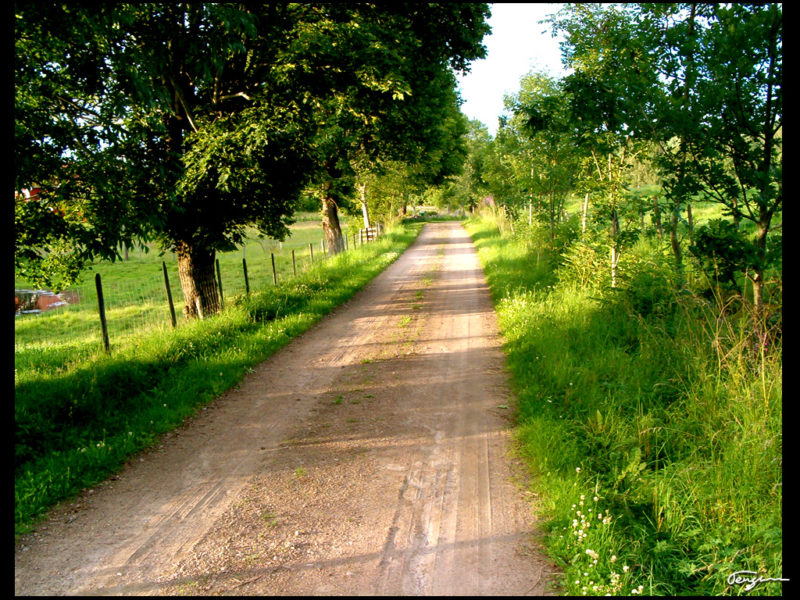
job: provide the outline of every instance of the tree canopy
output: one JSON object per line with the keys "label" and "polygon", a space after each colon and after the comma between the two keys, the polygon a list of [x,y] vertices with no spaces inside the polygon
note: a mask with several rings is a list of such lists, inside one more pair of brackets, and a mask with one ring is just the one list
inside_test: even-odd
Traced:
{"label": "tree canopy", "polygon": [[15,201],[15,247],[17,268],[46,282],[54,267],[46,259],[60,246],[73,274],[90,257],[115,258],[120,242],[155,240],[178,256],[187,315],[215,312],[218,302],[212,267],[214,253],[241,242],[246,225],[256,225],[263,233],[281,240],[287,233],[298,196],[311,184],[348,188],[356,159],[367,164],[389,159],[418,162],[425,152],[443,145],[442,120],[453,111],[453,69],[466,70],[470,60],[482,56],[488,6],[481,4],[181,4],[23,4],[15,5],[15,128],[16,190],[39,188],[38,196]]}

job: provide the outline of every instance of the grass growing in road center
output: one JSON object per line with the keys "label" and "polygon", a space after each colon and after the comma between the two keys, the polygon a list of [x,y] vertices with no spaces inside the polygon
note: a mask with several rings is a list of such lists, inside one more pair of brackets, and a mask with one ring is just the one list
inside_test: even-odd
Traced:
{"label": "grass growing in road center", "polygon": [[234,385],[253,366],[261,362],[349,298],[397,258],[415,238],[422,225],[414,224],[391,231],[374,242],[315,264],[311,269],[265,290],[232,298],[222,313],[204,321],[192,322],[175,330],[157,329],[141,334],[131,344],[109,356],[98,355],[54,370],[20,378],[15,384],[15,534],[25,532],[51,505],[103,480],[137,452],[151,445],[159,435],[175,428],[212,399]]}

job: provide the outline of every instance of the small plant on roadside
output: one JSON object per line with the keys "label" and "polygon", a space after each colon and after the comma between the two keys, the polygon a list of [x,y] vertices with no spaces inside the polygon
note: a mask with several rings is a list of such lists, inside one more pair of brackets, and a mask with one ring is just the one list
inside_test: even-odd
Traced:
{"label": "small plant on roadside", "polygon": [[265,522],[268,527],[275,527],[278,523],[277,518],[278,517],[268,510],[263,513],[261,518]]}
{"label": "small plant on roadside", "polygon": [[[604,596],[633,595],[642,594],[644,587],[634,583],[634,571],[625,561],[620,559],[622,542],[615,530],[614,518],[608,508],[604,508],[599,489],[596,485],[592,492],[579,494],[569,510],[569,523],[553,528],[551,550],[559,557],[571,557],[567,562],[562,559],[568,595]],[[583,487],[578,468],[574,488]]]}

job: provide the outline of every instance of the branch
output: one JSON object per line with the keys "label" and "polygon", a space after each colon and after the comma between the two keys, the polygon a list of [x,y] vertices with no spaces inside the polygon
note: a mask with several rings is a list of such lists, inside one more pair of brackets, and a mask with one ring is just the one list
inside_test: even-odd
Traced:
{"label": "branch", "polygon": [[194,124],[189,110],[184,98],[182,91],[180,87],[176,82],[171,73],[168,76],[171,83],[181,104],[182,105],[188,121],[192,129],[196,133],[198,133],[198,130]]}
{"label": "branch", "polygon": [[242,97],[249,101],[252,101],[252,98],[245,93],[243,92],[238,92],[236,93],[227,95],[219,97],[219,101],[222,101],[236,97]]}
{"label": "branch", "polygon": [[602,169],[601,168],[597,159],[594,149],[592,149],[591,152],[601,181],[603,181]]}
{"label": "branch", "polygon": [[101,124],[99,120],[101,116],[98,112],[86,107],[79,104],[73,100],[57,94],[55,97],[59,102],[66,106],[70,106],[77,109],[82,113],[87,113],[94,116],[98,120],[94,122],[99,126]]}
{"label": "branch", "polygon": [[734,97],[736,101],[736,105],[738,106],[741,125],[743,127],[757,140],[760,136],[759,132],[753,128],[746,116],[742,102],[741,91],[741,84],[738,78],[735,78],[735,92]]}

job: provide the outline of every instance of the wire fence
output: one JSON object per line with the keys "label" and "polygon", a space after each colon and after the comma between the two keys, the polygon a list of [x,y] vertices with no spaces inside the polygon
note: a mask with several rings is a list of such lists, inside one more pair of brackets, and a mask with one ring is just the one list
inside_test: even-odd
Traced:
{"label": "wire fence", "polygon": [[[39,357],[48,356],[47,364],[52,365],[54,356],[63,355],[56,363],[65,364],[79,360],[103,347],[120,348],[142,331],[167,330],[188,323],[182,314],[183,296],[179,282],[177,261],[173,254],[155,258],[139,248],[128,252],[128,259],[112,265],[103,263],[94,269],[94,276],[56,295],[44,290],[15,290],[15,363],[18,368],[34,369]],[[265,239],[248,243],[235,251],[219,254],[217,260],[218,281],[225,301],[241,294],[265,288],[303,272],[327,256],[324,239],[307,242],[280,243],[274,240]],[[346,236],[346,250],[376,239],[378,232],[374,227],[371,231],[357,230]]]}

